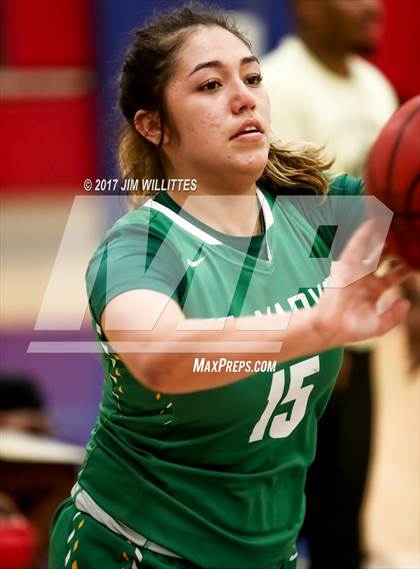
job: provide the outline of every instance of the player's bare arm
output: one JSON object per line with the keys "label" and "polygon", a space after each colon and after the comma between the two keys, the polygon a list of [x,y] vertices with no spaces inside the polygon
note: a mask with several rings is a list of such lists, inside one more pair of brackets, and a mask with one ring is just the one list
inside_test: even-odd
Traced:
{"label": "player's bare arm", "polygon": [[[215,375],[193,372],[194,359],[210,342],[221,347],[212,355],[241,359],[245,355],[231,350],[232,343],[241,342],[251,348],[246,357],[251,361],[260,360],[263,353],[267,359],[285,362],[294,358],[324,351],[349,342],[359,341],[384,334],[404,320],[410,306],[408,300],[398,299],[382,313],[378,312],[378,302],[386,291],[403,281],[410,273],[410,269],[401,263],[382,276],[374,275],[374,265],[369,266],[364,256],[366,242],[375,224],[368,221],[355,233],[332,272],[330,285],[316,306],[308,310],[296,311],[292,314],[258,317],[260,324],[256,330],[254,315],[227,319],[223,329],[214,330],[214,320],[194,319],[194,331],[181,331],[190,327],[178,304],[159,292],[148,290],[135,290],[124,293],[111,300],[104,311],[101,323],[106,336],[137,379],[150,389],[170,393],[183,393],[218,387],[243,379],[248,374],[234,373],[224,370]],[[160,349],[147,352],[146,342],[158,345]],[[131,348],[124,353],[127,344]]]}

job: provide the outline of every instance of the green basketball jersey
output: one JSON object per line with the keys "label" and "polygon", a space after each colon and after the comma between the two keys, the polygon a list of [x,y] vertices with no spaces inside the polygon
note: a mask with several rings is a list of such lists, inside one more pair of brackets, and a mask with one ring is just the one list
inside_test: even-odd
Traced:
{"label": "green basketball jersey", "polygon": [[[190,393],[171,395],[151,391],[132,376],[120,356],[111,353],[99,324],[104,306],[116,295],[131,289],[150,289],[165,293],[179,303],[187,318],[218,318],[281,313],[314,305],[322,294],[332,258],[343,246],[345,236],[360,222],[360,207],[346,208],[346,216],[337,222],[336,205],[324,198],[274,197],[261,186],[257,192],[265,227],[264,235],[247,238],[222,235],[185,213],[163,192],[139,209],[123,216],[109,231],[90,262],[87,273],[87,286],[95,328],[102,346],[105,386],[98,419],[78,483],[110,516],[162,546],[206,569],[271,569],[289,554],[302,523],[305,509],[304,490],[306,472],[315,455],[317,422],[328,400],[342,361],[342,349],[335,349],[276,365],[274,371],[259,372],[227,386]],[[331,195],[360,195],[361,183],[344,175],[331,182]],[[215,357],[210,354],[196,354],[200,364]]]}

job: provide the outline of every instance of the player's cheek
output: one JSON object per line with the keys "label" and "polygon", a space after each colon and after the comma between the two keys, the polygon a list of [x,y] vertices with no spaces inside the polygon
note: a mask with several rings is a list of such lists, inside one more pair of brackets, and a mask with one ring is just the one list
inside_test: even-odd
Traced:
{"label": "player's cheek", "polygon": [[267,136],[269,139],[271,136],[271,126],[270,122],[271,114],[271,102],[268,94],[266,90],[262,87],[261,99],[260,106],[260,114],[259,112],[261,118],[264,122],[264,129]]}

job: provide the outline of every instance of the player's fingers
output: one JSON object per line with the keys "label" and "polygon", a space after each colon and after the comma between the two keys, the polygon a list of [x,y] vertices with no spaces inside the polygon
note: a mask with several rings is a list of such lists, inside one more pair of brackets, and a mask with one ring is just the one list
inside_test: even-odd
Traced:
{"label": "player's fingers", "polygon": [[378,241],[375,237],[376,233],[375,229],[377,224],[375,220],[369,220],[360,226],[355,232],[346,246],[338,261],[334,263],[331,274],[330,287],[334,287],[343,288],[352,284],[372,273],[376,269],[382,247],[382,242],[380,249]]}
{"label": "player's fingers", "polygon": [[409,277],[413,272],[411,268],[404,263],[402,263],[387,271],[383,276],[379,277],[382,286],[386,289],[390,288],[399,284]]}
{"label": "player's fingers", "polygon": [[344,251],[340,260],[344,261],[348,267],[352,266],[354,271],[358,273],[358,278],[376,270],[380,262],[381,255],[384,247],[384,232],[381,230],[382,226],[381,221],[377,219],[370,219],[363,224],[354,234]]}
{"label": "player's fingers", "polygon": [[363,285],[364,287],[365,295],[370,298],[379,300],[384,293],[389,289],[399,284],[411,275],[412,273],[411,269],[404,264],[401,264],[391,269],[385,274],[381,276],[371,274],[365,277]]}
{"label": "player's fingers", "polygon": [[352,264],[358,263],[364,258],[366,250],[366,244],[375,227],[375,220],[369,220],[360,226],[353,235],[344,250],[339,260]]}
{"label": "player's fingers", "polygon": [[380,326],[378,331],[378,335],[382,335],[386,333],[394,327],[402,323],[406,318],[408,312],[410,308],[410,302],[405,299],[398,299],[385,311],[381,314],[380,319]]}

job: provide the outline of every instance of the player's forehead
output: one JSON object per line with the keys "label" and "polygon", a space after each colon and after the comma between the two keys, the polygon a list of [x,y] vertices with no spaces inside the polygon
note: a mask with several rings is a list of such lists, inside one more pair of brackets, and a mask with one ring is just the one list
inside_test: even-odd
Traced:
{"label": "player's forehead", "polygon": [[247,45],[239,38],[231,32],[219,26],[198,26],[189,34],[178,53],[174,73],[175,74],[185,79],[191,76],[196,68],[202,64],[211,61],[216,61],[227,67],[231,67],[240,66],[243,60],[252,56],[251,52]]}

